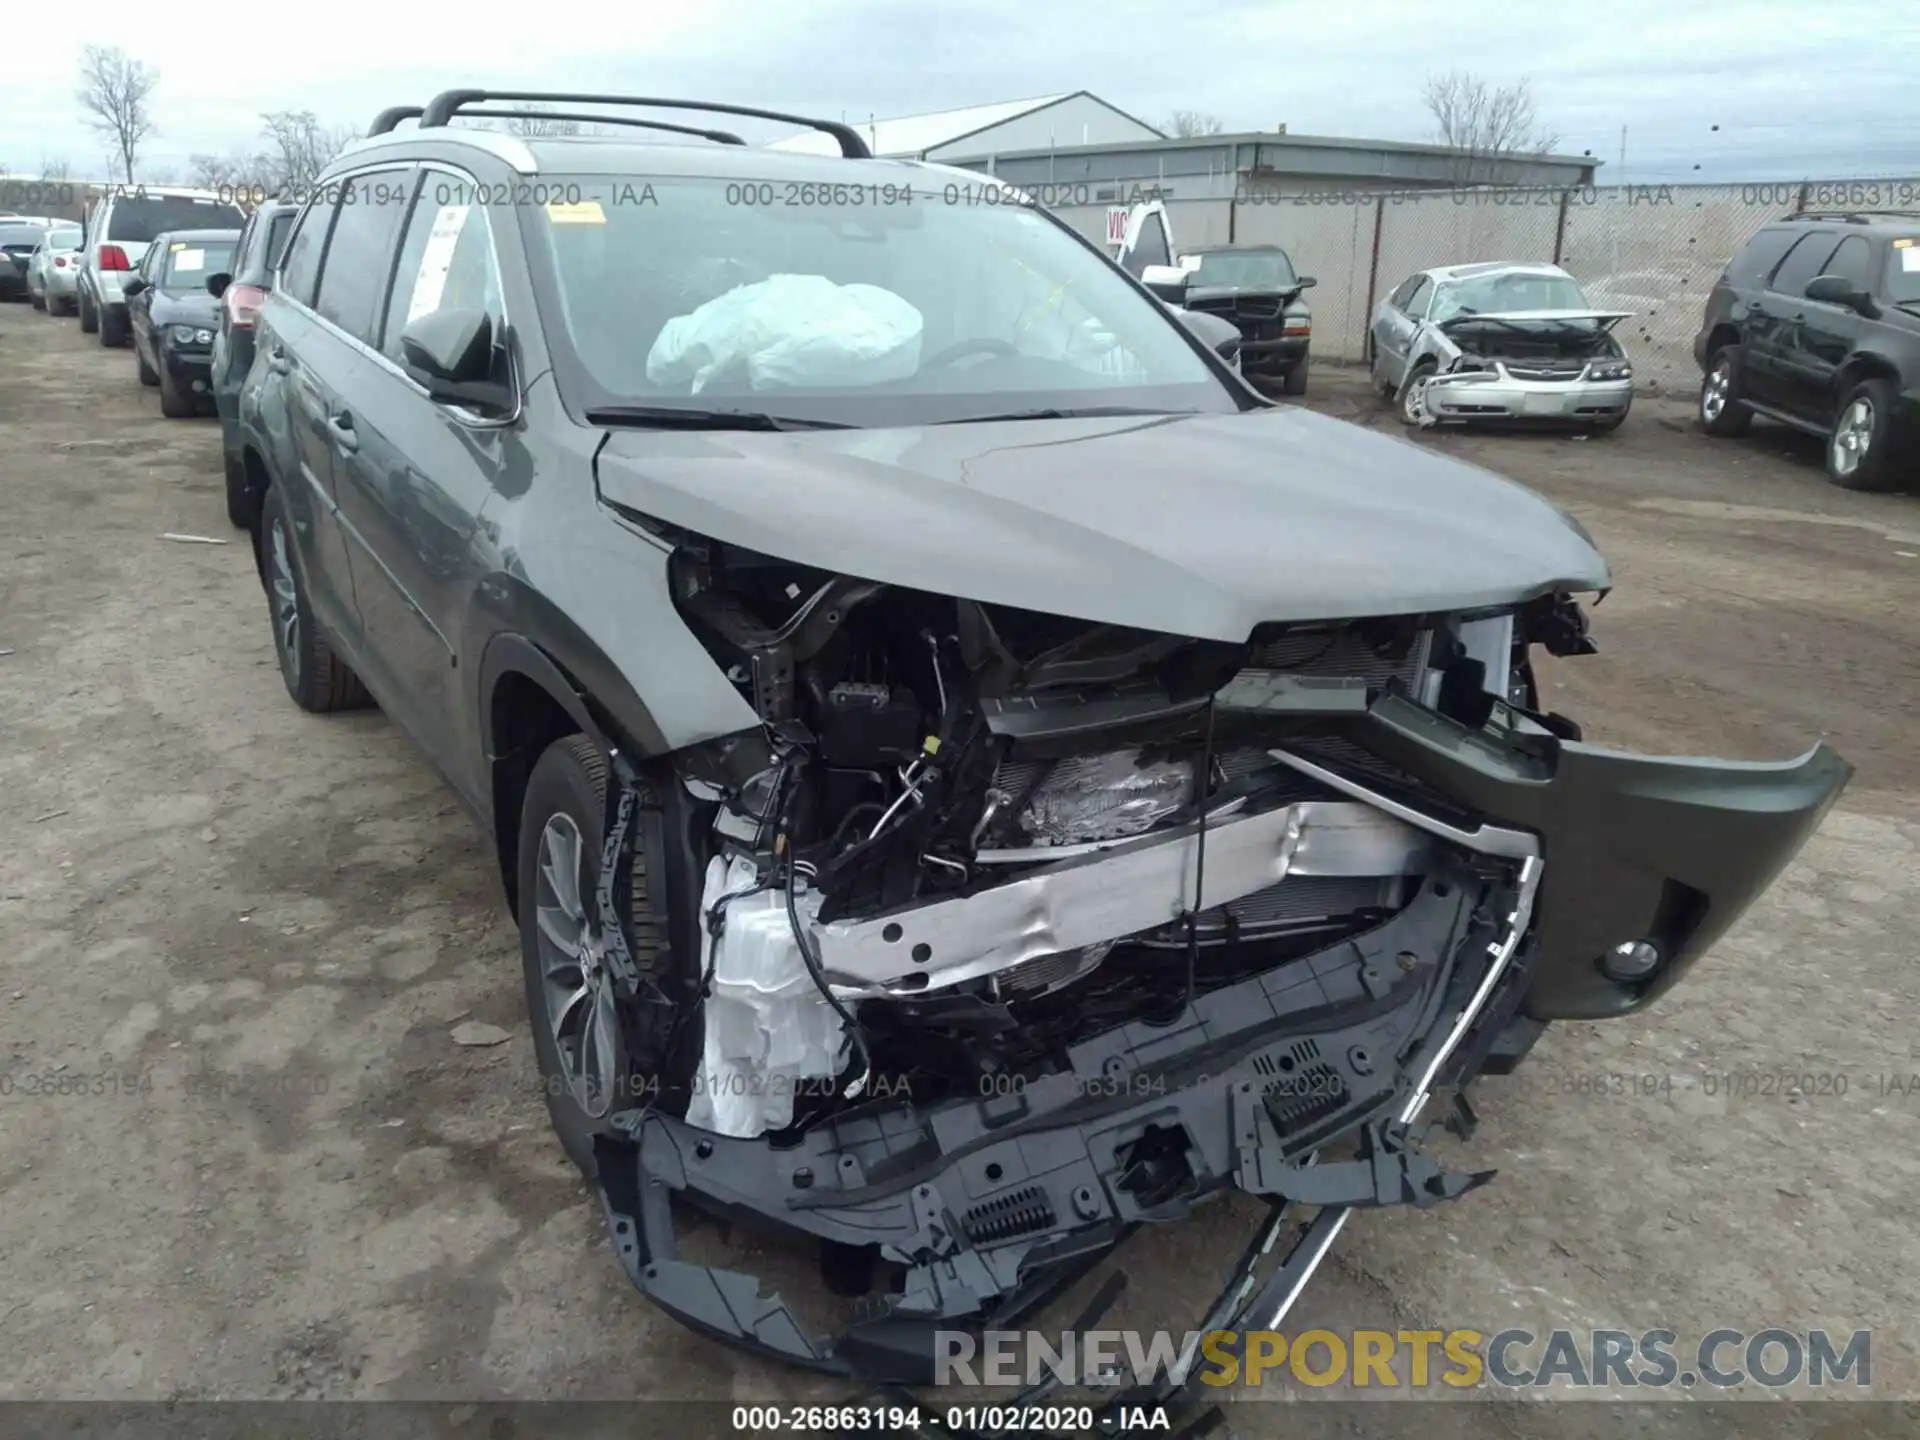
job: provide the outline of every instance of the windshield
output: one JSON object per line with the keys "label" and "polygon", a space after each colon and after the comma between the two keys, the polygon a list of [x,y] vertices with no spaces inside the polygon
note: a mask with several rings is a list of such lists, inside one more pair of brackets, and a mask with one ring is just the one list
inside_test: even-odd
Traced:
{"label": "windshield", "polygon": [[1297,277],[1285,252],[1244,250],[1206,252],[1190,257],[1195,263],[1191,284],[1198,286],[1217,286],[1247,289],[1271,289],[1291,285]]}
{"label": "windshield", "polygon": [[245,214],[231,203],[185,196],[142,195],[135,193],[114,198],[108,217],[106,233],[98,238],[108,241],[147,243],[168,230],[238,228],[244,223]]}
{"label": "windshield", "polygon": [[797,185],[793,182],[584,177],[565,185],[565,202],[522,208],[562,387],[583,410],[627,405],[746,410],[863,426],[934,423],[1046,408],[1126,407],[1157,411],[1231,411],[1240,407],[1163,305],[1141,293],[1105,258],[1041,213],[1016,204],[951,204],[940,189],[910,189],[906,183]]}
{"label": "windshield", "polygon": [[234,241],[176,240],[169,242],[161,288],[172,290],[203,290],[206,279],[213,274],[231,270]]}
{"label": "windshield", "polygon": [[1909,308],[1920,308],[1920,237],[1894,239],[1890,247],[1886,298],[1890,303]]}
{"label": "windshield", "polygon": [[1534,310],[1582,310],[1590,308],[1575,281],[1571,277],[1534,272],[1509,272],[1476,277],[1439,286],[1429,318],[1436,323],[1460,315],[1505,313]]}

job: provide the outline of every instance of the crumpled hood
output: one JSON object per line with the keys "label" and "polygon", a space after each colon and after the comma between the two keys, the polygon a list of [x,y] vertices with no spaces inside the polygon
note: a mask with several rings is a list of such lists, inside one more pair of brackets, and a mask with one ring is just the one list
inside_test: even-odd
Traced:
{"label": "crumpled hood", "polygon": [[1632,317],[1632,312],[1567,309],[1537,309],[1505,312],[1475,312],[1458,314],[1439,322],[1440,328],[1449,332],[1487,322],[1496,322],[1502,325],[1527,324],[1551,325],[1556,323],[1593,321],[1602,329],[1610,329],[1621,320]]}
{"label": "crumpled hood", "polygon": [[597,460],[598,487],[606,502],[709,537],[824,570],[977,601],[1187,636],[1240,642],[1260,622],[1437,612],[1514,604],[1547,591],[1608,589],[1609,569],[1579,525],[1538,495],[1483,469],[1293,406],[1231,415],[1049,420],[790,433],[612,431]]}

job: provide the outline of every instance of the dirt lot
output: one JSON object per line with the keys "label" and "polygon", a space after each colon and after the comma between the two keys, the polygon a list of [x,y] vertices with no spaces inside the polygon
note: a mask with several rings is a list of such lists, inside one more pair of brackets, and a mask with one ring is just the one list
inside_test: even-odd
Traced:
{"label": "dirt lot", "polygon": [[[127,352],[104,352],[75,326],[8,305],[0,317],[0,1078],[0,1397],[784,1398],[824,1391],[681,1331],[633,1293],[602,1238],[598,1211],[547,1135],[524,1029],[516,944],[484,842],[428,767],[376,711],[331,720],[301,714],[283,694],[248,549],[224,522],[214,422],[165,422]],[[1797,865],[1680,990],[1644,1019],[1552,1031],[1522,1075],[1481,1087],[1483,1130],[1468,1152],[1500,1179],[1451,1208],[1366,1213],[1350,1226],[1296,1318],[1341,1327],[1667,1326],[1689,1343],[1715,1327],[1874,1328],[1874,1395],[1920,1397],[1911,1315],[1920,1287],[1920,1096],[1878,1079],[1918,1074],[1914,878],[1920,833],[1920,496],[1851,496],[1822,482],[1815,447],[1771,431],[1717,443],[1691,432],[1683,408],[1648,402],[1612,438],[1420,437],[1532,484],[1573,509],[1614,560],[1619,589],[1594,615],[1603,654],[1553,669],[1551,698],[1602,742],[1669,752],[1779,758],[1825,736],[1859,767],[1855,783]],[[1122,1323],[1187,1327],[1252,1221],[1247,1206],[1136,1242]],[[1316,407],[1397,433],[1355,374],[1316,373]],[[1727,1093],[1728,1072],[1805,1075],[1817,1094]],[[1510,1406],[1498,1432],[1567,1434],[1572,1421]],[[463,1021],[504,1027],[506,1044],[461,1046]],[[230,538],[225,546],[163,542],[167,531]],[[1280,1430],[1242,1407],[1241,1434]]]}

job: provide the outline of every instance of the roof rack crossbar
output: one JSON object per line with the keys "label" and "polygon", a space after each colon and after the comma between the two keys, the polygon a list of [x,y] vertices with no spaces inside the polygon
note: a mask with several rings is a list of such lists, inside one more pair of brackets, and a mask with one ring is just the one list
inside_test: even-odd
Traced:
{"label": "roof rack crossbar", "polygon": [[369,137],[392,132],[402,120],[417,118],[423,114],[423,106],[393,106],[385,109],[377,114],[368,131]]}
{"label": "roof rack crossbar", "polygon": [[462,108],[457,118],[516,118],[614,125],[651,129],[700,137],[722,144],[740,146],[746,143],[741,137],[728,131],[683,125],[628,116],[613,116],[580,112],[561,112],[525,109]]}
{"label": "roof rack crossbar", "polygon": [[1920,210],[1910,209],[1828,209],[1797,211],[1781,218],[1788,220],[1840,221],[1864,224],[1875,218],[1920,218]]}
{"label": "roof rack crossbar", "polygon": [[442,127],[465,107],[498,101],[617,105],[692,110],[770,120],[806,127],[828,134],[837,141],[844,157],[854,159],[871,158],[871,151],[856,129],[843,123],[782,112],[719,103],[637,96],[561,92],[450,90],[433,97],[419,119],[421,129]]}

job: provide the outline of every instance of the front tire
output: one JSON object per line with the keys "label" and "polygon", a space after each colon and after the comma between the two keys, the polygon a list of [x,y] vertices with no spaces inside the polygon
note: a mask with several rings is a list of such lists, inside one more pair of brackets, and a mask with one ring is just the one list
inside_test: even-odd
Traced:
{"label": "front tire", "polygon": [[196,411],[196,401],[191,391],[183,389],[171,369],[163,369],[158,376],[161,412],[166,418],[181,419],[194,417]]}
{"label": "front tire", "polygon": [[1894,386],[1884,379],[1869,379],[1853,387],[1841,401],[1826,451],[1826,470],[1833,484],[1856,491],[1884,491],[1894,488],[1899,478],[1892,462],[1890,428],[1895,396]]}
{"label": "front tire", "polygon": [[1401,421],[1411,427],[1432,424],[1432,418],[1425,406],[1424,394],[1427,383],[1437,371],[1437,365],[1432,359],[1425,359],[1411,368],[1398,390],[1396,404]]}
{"label": "front tire", "polygon": [[1743,401],[1742,371],[1743,349],[1738,343],[1721,347],[1709,357],[1697,406],[1700,427],[1705,433],[1718,437],[1734,437],[1745,433],[1751,425],[1752,414]]}
{"label": "front tire", "polygon": [[149,363],[136,342],[134,346],[136,358],[138,377],[142,385],[152,387],[160,385],[161,377]]}
{"label": "front tire", "polygon": [[100,345],[104,348],[118,348],[126,346],[129,339],[129,320],[123,308],[107,307],[102,306],[99,312],[98,332]]}
{"label": "front tire", "polygon": [[29,290],[29,302],[33,310],[46,311],[48,307],[45,299],[42,294]]}
{"label": "front tire", "polygon": [[86,292],[83,290],[78,293],[77,304],[80,330],[87,335],[97,333],[99,326],[98,311],[89,301]]}
{"label": "front tire", "polygon": [[1282,394],[1292,397],[1302,397],[1307,394],[1309,374],[1308,361],[1304,358],[1288,370],[1283,380]]}
{"label": "front tire", "polygon": [[266,495],[261,518],[261,560],[277,656],[287,690],[299,707],[312,713],[330,713],[365,706],[370,698],[355,674],[336,655],[320,633],[310,610],[304,578],[292,540],[293,528],[280,490],[275,486]]}
{"label": "front tire", "polygon": [[[526,788],[518,832],[517,889],[525,994],[538,1069],[554,1130],[569,1158],[591,1179],[596,1173],[594,1140],[621,1137],[611,1120],[618,1113],[661,1098],[669,1077],[644,1075],[635,1060],[639,1007],[621,999],[605,964],[598,893],[609,780],[607,758],[595,742],[575,733],[552,742],[535,763]],[[658,983],[665,923],[653,900],[644,846],[635,837],[627,929],[637,970]]]}

